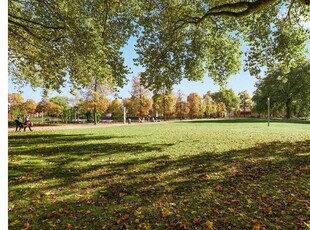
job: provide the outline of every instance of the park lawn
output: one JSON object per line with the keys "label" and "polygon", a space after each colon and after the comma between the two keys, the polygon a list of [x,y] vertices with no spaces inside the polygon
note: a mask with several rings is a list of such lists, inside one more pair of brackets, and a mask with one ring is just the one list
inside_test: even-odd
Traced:
{"label": "park lawn", "polygon": [[249,120],[202,121],[167,123],[158,123],[101,128],[9,133],[9,229],[240,229],[307,229],[310,225],[310,123],[296,123],[274,122],[268,128],[266,122],[256,122]]}

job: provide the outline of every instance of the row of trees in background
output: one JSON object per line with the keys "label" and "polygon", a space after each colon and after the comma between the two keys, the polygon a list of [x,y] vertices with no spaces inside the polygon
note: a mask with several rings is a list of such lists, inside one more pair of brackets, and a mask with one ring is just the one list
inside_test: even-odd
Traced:
{"label": "row of trees in background", "polygon": [[66,97],[57,96],[50,98],[45,97],[38,103],[30,99],[25,101],[20,93],[13,93],[8,95],[8,100],[10,104],[10,112],[14,117],[28,113],[43,117],[43,114],[47,116],[61,118],[66,122],[79,119],[80,117],[84,117],[89,121],[96,123],[99,118],[109,114],[113,120],[119,120],[123,119],[123,108],[126,108],[127,117],[145,118],[154,117],[160,117],[165,120],[173,118],[177,118],[181,119],[188,118],[218,117],[246,115],[249,111],[259,116],[267,114],[267,104],[268,98],[270,98],[271,112],[273,116],[285,116],[290,119],[292,116],[301,117],[307,117],[310,113],[310,62],[309,60],[297,66],[288,73],[284,73],[284,69],[278,68],[257,82],[253,98],[252,99],[247,91],[240,92],[237,96],[232,89],[222,88],[217,92],[207,92],[202,96],[196,93],[192,93],[186,95],[180,91],[173,93],[164,86],[159,90],[152,92],[145,87],[142,82],[140,73],[133,77],[132,84],[131,96],[123,99],[117,98],[113,100],[109,99],[108,95],[112,95],[113,91],[108,85],[100,84],[97,80],[85,90],[80,92],[80,96],[70,99]]}
{"label": "row of trees in background", "polygon": [[202,96],[196,93],[192,93],[186,95],[180,91],[173,93],[163,86],[162,89],[152,92],[142,85],[140,73],[133,77],[132,84],[131,96],[123,99],[117,98],[113,100],[109,99],[108,95],[112,95],[113,91],[107,86],[96,82],[84,91],[80,91],[80,96],[71,99],[59,96],[49,98],[45,97],[38,103],[30,99],[25,101],[20,93],[13,93],[8,95],[8,100],[10,104],[10,111],[13,117],[19,116],[25,114],[35,114],[43,119],[43,114],[50,117],[61,118],[63,121],[68,122],[82,118],[95,123],[101,118],[109,114],[113,120],[123,120],[123,108],[126,108],[127,117],[145,118],[154,117],[160,117],[164,120],[174,118],[182,119],[189,118],[203,118],[250,115],[251,113],[259,116],[267,114],[267,104],[268,98],[270,98],[271,112],[272,116],[285,116],[290,119],[292,116],[301,117],[307,117],[310,113],[310,61],[305,61],[302,66],[297,66],[288,73],[283,73],[283,69],[279,68],[269,74],[256,83],[257,88],[252,99],[247,91],[240,92],[237,96],[232,89],[222,88],[217,92],[207,92]]}
{"label": "row of trees in background", "polygon": [[132,97],[123,99],[123,105],[126,107],[128,115],[135,116],[140,118],[152,116],[155,117],[162,117],[164,120],[172,118],[177,118],[182,119],[187,118],[218,117],[225,117],[226,114],[240,115],[240,106],[243,110],[247,109],[251,109],[253,105],[251,98],[247,91],[241,92],[238,97],[232,89],[222,89],[218,92],[212,93],[209,90],[205,95],[201,96],[196,93],[192,93],[187,96],[180,91],[173,93],[164,86],[161,89],[154,92],[153,93],[144,87],[139,74],[133,78],[131,96]]}
{"label": "row of trees in background", "polygon": [[13,93],[8,95],[8,100],[10,104],[10,111],[13,117],[20,116],[24,114],[35,114],[39,117],[47,116],[51,117],[60,118],[64,121],[68,122],[82,118],[87,120],[96,122],[100,117],[109,116],[114,120],[123,120],[123,108],[126,108],[127,117],[143,118],[147,119],[151,117],[166,119],[176,118],[181,119],[189,118],[218,117],[225,117],[227,114],[236,116],[240,115],[240,110],[251,109],[253,105],[251,98],[247,91],[242,92],[237,96],[232,89],[221,89],[220,91],[212,93],[209,90],[205,95],[201,96],[197,93],[193,93],[186,95],[181,91],[174,93],[162,90],[152,93],[143,86],[140,81],[140,76],[139,74],[133,78],[132,85],[131,96],[127,98],[110,100],[107,95],[107,91],[97,91],[89,90],[81,94],[82,97],[70,98],[59,96],[49,98],[45,97],[38,103],[30,99],[25,101],[20,93]]}

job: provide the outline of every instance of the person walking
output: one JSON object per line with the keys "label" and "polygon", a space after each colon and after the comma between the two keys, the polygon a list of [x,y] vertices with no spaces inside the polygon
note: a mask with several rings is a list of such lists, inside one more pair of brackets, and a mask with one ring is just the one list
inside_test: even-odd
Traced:
{"label": "person walking", "polygon": [[30,131],[32,131],[31,126],[31,122],[29,116],[30,115],[26,115],[25,121],[24,124],[24,131],[25,131],[27,127],[28,127]]}
{"label": "person walking", "polygon": [[20,132],[23,127],[23,123],[18,119],[20,119],[19,115],[15,120],[16,128],[15,132],[19,132],[18,131]]}

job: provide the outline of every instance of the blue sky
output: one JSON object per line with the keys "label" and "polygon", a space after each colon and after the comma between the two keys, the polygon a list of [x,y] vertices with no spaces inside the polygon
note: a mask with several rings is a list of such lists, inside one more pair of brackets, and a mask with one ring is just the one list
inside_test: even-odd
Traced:
{"label": "blue sky", "polygon": [[[123,55],[125,59],[125,64],[132,69],[132,73],[127,76],[129,80],[127,85],[123,88],[119,90],[119,96],[123,98],[130,96],[131,84],[131,78],[139,72],[143,71],[143,68],[140,66],[135,66],[133,60],[137,55],[134,49],[135,39],[131,38],[128,43],[123,49]],[[214,84],[212,79],[206,75],[202,81],[198,82],[189,81],[185,79],[179,85],[175,85],[174,90],[175,92],[179,90],[183,91],[187,95],[193,92],[200,94],[201,96],[210,90],[210,91],[214,92],[219,90],[219,86]],[[240,71],[239,73],[231,77],[229,81],[227,86],[235,91],[236,95],[237,94],[242,91],[247,90],[251,95],[255,89],[254,85],[257,80],[253,77],[247,72]],[[29,86],[21,88],[24,99],[33,99],[37,102],[41,100],[41,95],[42,89],[38,88],[34,90]],[[73,98],[74,96],[69,93],[68,87],[62,89],[61,95],[56,92],[51,92],[48,96],[57,96],[55,95],[67,96]],[[10,93],[17,92],[18,86],[14,85],[9,77],[8,86],[8,92]]]}

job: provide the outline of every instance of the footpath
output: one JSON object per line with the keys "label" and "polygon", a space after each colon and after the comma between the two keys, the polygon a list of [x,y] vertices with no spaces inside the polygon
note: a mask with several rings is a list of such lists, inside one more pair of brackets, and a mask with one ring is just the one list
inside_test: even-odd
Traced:
{"label": "footpath", "polygon": [[[95,125],[91,123],[83,124],[64,124],[46,125],[47,126],[41,125],[37,125],[39,126],[34,125],[32,128],[33,132],[41,131],[56,130],[74,129],[91,128],[105,128],[119,126],[126,126],[139,125],[152,124],[156,124],[156,122],[145,122],[141,123],[135,122],[130,123],[132,124],[124,123],[99,123]],[[10,127],[8,128],[8,132],[15,132],[15,125],[14,127]],[[26,128],[26,132],[30,132],[28,128]],[[24,132],[22,128],[20,132]]]}

